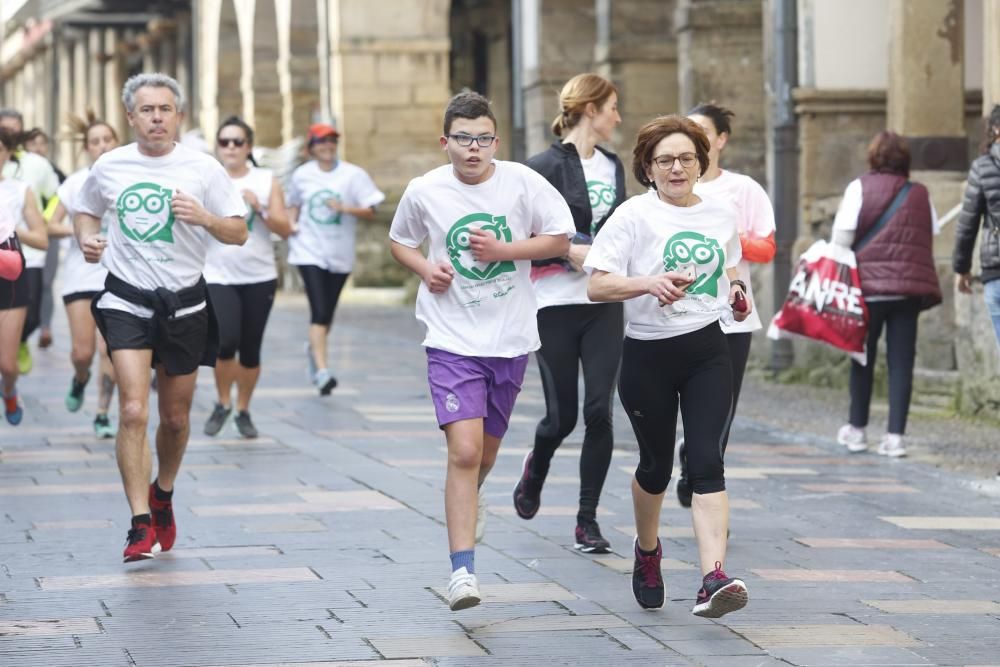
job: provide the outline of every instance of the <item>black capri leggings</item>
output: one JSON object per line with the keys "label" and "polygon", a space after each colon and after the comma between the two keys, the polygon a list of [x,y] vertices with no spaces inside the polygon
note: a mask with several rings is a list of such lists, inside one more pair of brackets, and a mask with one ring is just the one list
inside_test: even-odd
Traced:
{"label": "black capri leggings", "polygon": [[316,325],[331,326],[342,289],[349,275],[348,273],[334,273],[316,266],[308,265],[300,265],[298,268],[303,281],[310,307],[310,323]]}
{"label": "black capri leggings", "polygon": [[538,328],[542,346],[536,354],[546,401],[546,415],[537,426],[533,451],[533,474],[544,479],[555,451],[576,426],[580,405],[578,393],[579,368],[582,362],[584,385],[583,415],[585,427],[580,463],[580,492],[578,521],[594,520],[598,503],[612,458],[613,442],[612,400],[621,356],[623,333],[623,308],[621,303],[603,303],[553,306],[538,310]]}
{"label": "black capri leggings", "polygon": [[43,276],[43,268],[25,268],[22,275],[26,285],[28,294],[27,313],[22,331],[21,342],[25,342],[38,327],[41,321],[41,311]]}
{"label": "black capri leggings", "polygon": [[261,283],[234,285],[208,284],[207,287],[218,325],[219,337],[219,349],[218,358],[222,360],[234,359],[238,352],[240,366],[251,369],[259,367],[262,342],[265,328],[274,299],[277,281],[273,280]]}
{"label": "black capri leggings", "polygon": [[647,341],[625,338],[619,385],[619,396],[635,432],[640,452],[640,460],[634,477],[645,492],[658,495],[666,490],[672,472],[678,405],[684,421],[689,480],[694,493],[705,494],[724,491],[723,441],[731,418],[732,388],[733,382],[729,346],[717,321],[702,329],[671,338]]}

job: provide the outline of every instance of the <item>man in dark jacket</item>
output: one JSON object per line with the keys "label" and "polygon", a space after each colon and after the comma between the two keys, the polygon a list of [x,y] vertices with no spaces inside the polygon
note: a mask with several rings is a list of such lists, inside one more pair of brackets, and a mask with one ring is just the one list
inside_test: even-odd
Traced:
{"label": "man in dark jacket", "polygon": [[971,293],[971,274],[972,254],[980,226],[985,227],[980,247],[981,280],[984,285],[984,297],[999,343],[1000,339],[1000,105],[996,105],[990,114],[987,130],[988,151],[973,161],[969,173],[961,212],[957,225],[953,258],[953,269],[956,275],[956,286],[962,293]]}

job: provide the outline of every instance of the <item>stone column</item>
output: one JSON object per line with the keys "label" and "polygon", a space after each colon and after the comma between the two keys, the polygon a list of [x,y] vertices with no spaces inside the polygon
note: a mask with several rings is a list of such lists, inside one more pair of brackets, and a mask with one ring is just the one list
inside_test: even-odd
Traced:
{"label": "stone column", "polygon": [[56,114],[57,122],[56,127],[52,128],[55,145],[54,149],[57,162],[64,170],[74,169],[76,165],[75,152],[75,138],[66,131],[67,113],[78,113],[72,106],[72,43],[65,32],[61,32],[55,43],[56,59],[56,69],[58,84],[58,95],[56,103]]}
{"label": "stone column", "polygon": [[256,0],[233,0],[234,4],[239,38],[241,68],[240,85],[242,100],[242,117],[251,127],[255,126],[254,67],[254,20]]}
{"label": "stone column", "polygon": [[726,149],[723,161],[725,167],[750,176],[766,187],[766,142],[763,52],[763,26],[762,3],[742,0],[677,0],[676,24],[679,86],[679,112],[684,113],[699,102],[715,101],[734,112],[732,141]]}
{"label": "stone column", "polygon": [[182,126],[182,133],[190,129],[194,114],[192,108],[194,102],[193,97],[191,67],[191,62],[189,57],[191,36],[191,15],[182,14],[177,17],[177,24],[174,36],[176,67],[175,65],[176,78],[181,88],[185,92],[188,102],[188,107],[185,111],[184,120]]}
{"label": "stone column", "polygon": [[983,84],[983,108],[984,116],[988,115],[994,106],[1000,103],[1000,0],[983,0]]}
{"label": "stone column", "polygon": [[525,155],[530,156],[545,149],[552,140],[550,125],[559,111],[558,92],[569,78],[577,74],[589,71],[594,67],[594,44],[596,40],[596,20],[595,5],[574,0],[532,0],[523,2],[523,25],[519,28],[523,31],[525,52],[523,84],[525,135]]}
{"label": "stone column", "polygon": [[[620,90],[619,104],[623,121],[617,132],[612,147],[627,165],[638,129],[653,117],[674,111],[678,108],[677,51],[675,42],[662,37],[673,33],[674,2],[666,0],[635,0],[631,2],[614,2],[610,0],[598,0],[596,7],[597,44],[595,50],[596,72],[610,79]],[[626,169],[630,193],[639,192],[641,188]]]}
{"label": "stone column", "polygon": [[281,143],[286,143],[292,140],[293,136],[294,100],[292,93],[291,60],[291,49],[290,45],[291,29],[291,0],[274,0],[275,10],[278,55],[276,64],[277,69],[281,109]]}
{"label": "stone column", "polygon": [[121,95],[124,82],[124,66],[123,57],[117,46],[122,39],[122,32],[114,28],[105,28],[104,74],[105,86],[105,109],[104,120],[122,136],[124,117],[124,109],[121,99]]}
{"label": "stone column", "polygon": [[73,52],[72,101],[74,110],[78,113],[84,113],[88,106],[87,98],[88,88],[88,79],[87,54],[88,36],[86,30],[81,30],[77,35],[73,45]]}
{"label": "stone column", "polygon": [[[964,118],[963,25],[963,0],[891,0],[889,7],[889,83],[887,91],[887,127],[907,137],[911,152],[911,178],[927,186],[936,209],[942,216],[959,203],[968,166],[967,142]],[[945,297],[944,304],[921,317],[917,363],[918,369],[949,370],[955,368],[956,339],[953,280],[950,268],[955,224],[950,224],[935,239],[935,258]]]}
{"label": "stone column", "polygon": [[205,138],[213,137],[219,122],[219,116],[217,96],[218,90],[219,26],[221,18],[222,0],[201,0],[198,13],[198,25],[195,33],[197,37],[196,48],[198,55],[198,76],[199,123]]}
{"label": "stone column", "polygon": [[87,58],[88,78],[88,105],[94,110],[98,117],[104,117],[104,73],[101,58],[103,54],[104,42],[103,30],[97,28],[88,30]]}
{"label": "stone column", "polygon": [[966,170],[967,162],[964,116],[963,37],[963,0],[890,0],[890,72],[887,96],[887,126],[911,139],[912,169],[949,170]]}

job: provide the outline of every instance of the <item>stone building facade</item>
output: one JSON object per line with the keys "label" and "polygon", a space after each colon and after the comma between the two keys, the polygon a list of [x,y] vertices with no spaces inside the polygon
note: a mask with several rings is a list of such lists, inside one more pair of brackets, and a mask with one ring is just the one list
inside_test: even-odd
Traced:
{"label": "stone building facade", "polygon": [[[118,97],[123,78],[136,71],[160,69],[178,77],[192,99],[187,123],[211,138],[220,119],[236,112],[255,126],[261,146],[287,145],[315,120],[333,121],[342,132],[341,156],[366,168],[389,197],[377,223],[362,230],[357,282],[370,284],[401,279],[385,248],[385,225],[409,179],[444,161],[438,143],[442,110],[451,94],[467,87],[491,97],[498,113],[502,158],[520,160],[546,147],[561,85],[582,70],[602,72],[618,84],[623,122],[610,146],[628,162],[636,129],[655,115],[686,110],[699,101],[716,100],[737,112],[723,165],[765,183],[774,163],[769,131],[768,42],[774,39],[772,17],[779,0],[398,0],[386,4],[357,0],[163,0],[145,15],[123,0],[80,1],[25,0],[3,3],[5,32],[0,69],[3,103],[24,110],[27,122],[58,130],[67,111],[92,107],[127,134]],[[1000,0],[796,0],[798,75],[794,88],[798,165],[798,206],[777,208],[779,226],[793,230],[800,247],[826,234],[844,186],[864,169],[865,145],[875,132],[888,126],[912,138],[916,162],[914,177],[929,186],[942,216],[958,202],[967,163],[975,155],[983,113],[1000,100]],[[962,406],[973,411],[1000,405],[1000,362],[980,297],[954,296],[949,266],[953,224],[938,238],[936,251],[947,302],[924,317],[919,362],[927,385],[962,388]],[[761,267],[754,276],[760,311],[769,317],[785,286],[773,284],[771,267]],[[814,348],[796,347],[796,362],[832,374],[843,372]],[[79,161],[79,145],[59,140],[56,160],[67,169]],[[755,343],[755,356],[766,361],[770,343],[761,336]],[[640,190],[630,176],[630,193]]]}

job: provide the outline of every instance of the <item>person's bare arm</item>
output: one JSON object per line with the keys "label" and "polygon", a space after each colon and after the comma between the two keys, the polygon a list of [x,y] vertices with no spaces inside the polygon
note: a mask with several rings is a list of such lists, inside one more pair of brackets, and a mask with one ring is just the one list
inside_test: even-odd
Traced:
{"label": "person's bare arm", "polygon": [[690,281],[678,272],[669,272],[653,276],[639,276],[627,277],[595,269],[592,273],[588,285],[588,298],[596,302],[614,302],[623,301],[648,294],[657,298],[661,306],[671,304],[685,297],[684,288]]}
{"label": "person's bare arm", "polygon": [[77,213],[74,217],[74,232],[85,259],[89,263],[98,263],[107,244],[107,239],[100,233],[101,227],[100,219],[85,213]]}
{"label": "person's bare arm", "polygon": [[413,248],[391,240],[391,254],[396,261],[419,277],[427,285],[430,292],[437,294],[443,293],[449,288],[454,276],[454,270],[451,265],[443,261],[436,264],[428,260],[418,248]]}
{"label": "person's bare arm", "polygon": [[479,229],[473,231],[470,237],[470,247],[474,258],[478,261],[485,262],[545,259],[565,256],[570,246],[570,239],[563,234],[553,235],[541,235],[526,239],[507,243],[499,240],[493,233]]}
{"label": "person's bare arm", "polygon": [[25,199],[23,207],[23,214],[28,230],[18,230],[18,236],[22,243],[37,249],[44,250],[48,248],[48,235],[44,219],[38,207],[35,196],[30,187],[25,190]]}
{"label": "person's bare arm", "polygon": [[288,211],[285,206],[284,199],[284,194],[278,179],[272,179],[272,186],[267,209],[267,215],[264,219],[267,226],[271,231],[277,234],[283,239],[287,239],[292,232],[292,226]]}
{"label": "person's bare arm", "polygon": [[59,202],[47,223],[48,234],[50,238],[62,238],[72,236],[74,231],[71,220],[68,220],[68,213],[63,204]]}
{"label": "person's bare arm", "polygon": [[733,284],[732,281],[739,280],[739,275],[736,268],[726,268],[726,275],[731,282],[730,286],[729,303],[732,306],[736,300],[738,293],[742,293],[746,303],[746,310],[742,311],[734,309],[733,312],[734,319],[738,322],[742,322],[749,316],[753,309],[753,305],[749,296],[743,288],[738,284]]}
{"label": "person's bare arm", "polygon": [[224,217],[216,216],[205,209],[196,199],[185,193],[176,191],[171,201],[171,206],[174,214],[180,221],[197,226],[203,227],[216,239],[223,244],[242,245],[247,241],[248,233],[245,218],[241,216]]}

